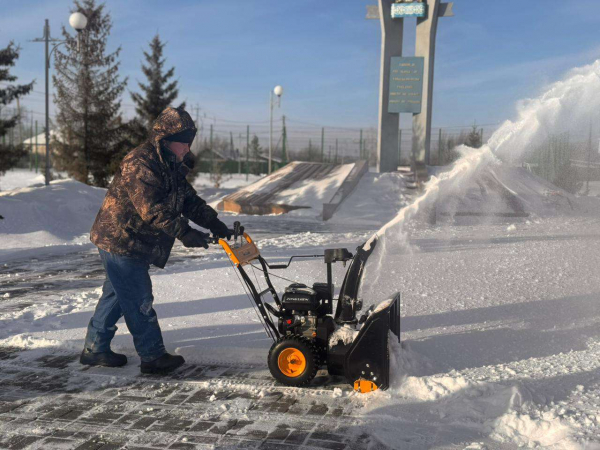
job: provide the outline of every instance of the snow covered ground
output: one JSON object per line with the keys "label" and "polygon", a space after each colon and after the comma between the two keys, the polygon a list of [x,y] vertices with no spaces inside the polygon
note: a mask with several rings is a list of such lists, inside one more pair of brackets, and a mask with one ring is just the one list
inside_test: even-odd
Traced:
{"label": "snow covered ground", "polygon": [[[361,411],[361,429],[389,448],[431,448],[424,444],[403,447],[402,440],[409,428],[445,444],[473,448],[513,448],[517,446],[563,448],[593,448],[592,442],[600,442],[600,294],[600,220],[595,217],[560,216],[497,224],[457,226],[450,224],[431,227],[415,221],[407,226],[408,248],[394,255],[379,286],[372,286],[372,297],[383,300],[395,290],[402,291],[402,348],[392,352],[394,384],[390,390],[362,396],[353,394],[349,386],[335,393]],[[157,311],[168,349],[183,355],[189,363],[251,363],[266,371],[266,356],[270,343],[224,254],[218,248],[191,250],[178,246],[166,270],[152,271]],[[86,326],[100,293],[102,270],[94,250],[85,248],[77,253],[36,255],[37,260],[15,258],[5,261],[0,272],[0,345],[30,349],[21,356],[25,362],[28,354],[75,352],[81,348]],[[337,223],[326,229],[318,222],[297,222],[293,230],[285,216],[269,217],[224,216],[226,221],[240,220],[248,225],[268,260],[282,261],[286,255],[319,253],[324,248],[343,246],[351,249],[364,242],[381,223],[372,222],[373,226]],[[59,230],[77,236],[85,224],[56,210],[54,215],[41,216],[32,214],[22,223],[22,239],[36,246],[36,225],[44,224],[60,238]],[[282,276],[303,282],[324,281],[325,275],[322,261],[297,262]],[[124,323],[120,323],[113,347],[126,353],[133,362],[128,370],[134,375],[136,356]],[[58,181],[51,192],[59,206],[62,190],[81,190],[81,199],[96,192],[71,181]],[[4,193],[9,198],[22,197],[31,210],[44,187]],[[339,265],[333,272],[338,286],[342,282],[343,268]],[[280,290],[289,282],[277,279],[276,285]]]}
{"label": "snow covered ground", "polygon": [[[66,178],[65,172],[60,174],[63,179],[53,180],[48,188],[44,184],[44,175],[25,169],[13,169],[0,178],[0,215],[4,217],[0,222],[0,261],[24,257],[28,255],[57,254],[66,253],[93,247],[89,240],[89,231],[105,195],[104,189],[90,187]],[[194,187],[208,203],[216,203],[224,196],[260,178],[250,174],[247,181],[245,175],[233,174],[225,176],[220,188],[214,188],[210,180],[209,174],[201,174],[195,180]]]}
{"label": "snow covered ground", "polygon": [[44,173],[39,170],[37,174],[34,170],[20,169],[14,169],[7,172],[2,176],[0,178],[0,191],[7,191],[25,187],[29,187],[35,185],[41,185],[45,183]]}

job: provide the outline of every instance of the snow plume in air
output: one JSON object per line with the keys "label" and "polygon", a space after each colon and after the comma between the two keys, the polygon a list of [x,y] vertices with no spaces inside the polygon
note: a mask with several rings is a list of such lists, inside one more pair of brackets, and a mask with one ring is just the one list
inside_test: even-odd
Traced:
{"label": "snow plume in air", "polygon": [[515,122],[507,121],[489,138],[488,144],[495,154],[504,161],[511,162],[517,162],[530,151],[540,144],[550,136],[564,132],[587,135],[591,123],[598,120],[597,112],[600,108],[600,59],[592,64],[579,68],[573,69],[563,80],[554,83],[539,97],[522,101],[518,105],[518,118]]}
{"label": "snow plume in air", "polygon": [[405,253],[411,249],[403,229],[404,224],[421,212],[426,211],[443,195],[456,194],[462,189],[466,181],[488,164],[496,160],[490,148],[486,145],[478,149],[465,146],[461,146],[457,149],[461,156],[452,166],[449,170],[431,178],[424,186],[423,191],[414,202],[401,209],[396,216],[377,231],[365,245],[365,249],[369,248],[374,239],[378,239],[377,245],[366,266],[361,289],[364,305],[373,305],[393,295],[394,292],[401,290],[400,286],[395,285],[395,271],[402,268],[396,268],[394,262],[396,254]]}
{"label": "snow plume in air", "polygon": [[374,239],[378,237],[378,244],[366,267],[361,292],[365,305],[376,304],[402,288],[395,283],[394,271],[403,269],[394,266],[395,254],[406,253],[410,248],[403,229],[405,223],[421,212],[426,215],[428,208],[432,207],[436,201],[442,201],[449,195],[460,196],[462,190],[472,178],[490,163],[498,164],[502,161],[517,162],[531,150],[551,135],[567,131],[574,132],[582,132],[589,129],[590,119],[600,108],[600,59],[592,64],[572,70],[564,79],[549,86],[543,94],[536,98],[522,101],[518,103],[518,119],[514,121],[506,121],[490,138],[486,145],[478,149],[462,146],[457,149],[461,157],[453,164],[449,170],[431,178],[424,186],[422,193],[413,203],[401,209],[395,217],[378,230],[366,244],[368,249]]}

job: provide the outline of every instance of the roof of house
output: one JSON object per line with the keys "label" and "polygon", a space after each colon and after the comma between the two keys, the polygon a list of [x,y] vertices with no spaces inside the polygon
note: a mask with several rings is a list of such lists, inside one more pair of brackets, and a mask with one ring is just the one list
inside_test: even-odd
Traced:
{"label": "roof of house", "polygon": [[[26,139],[23,141],[23,145],[28,145],[35,144],[36,142],[36,137],[37,139],[37,145],[46,145],[46,141],[45,132],[44,132],[30,138]],[[51,138],[55,137],[58,139],[60,139],[58,132],[54,130],[50,130],[50,134]]]}

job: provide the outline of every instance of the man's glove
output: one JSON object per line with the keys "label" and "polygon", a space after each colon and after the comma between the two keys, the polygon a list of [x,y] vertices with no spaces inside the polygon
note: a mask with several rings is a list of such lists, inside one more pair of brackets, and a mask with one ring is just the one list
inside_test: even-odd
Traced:
{"label": "man's glove", "polygon": [[208,227],[215,237],[229,240],[234,233],[234,230],[228,228],[226,224],[221,221],[217,218],[214,218],[208,225]]}
{"label": "man's glove", "polygon": [[201,247],[208,249],[208,242],[209,234],[190,228],[180,239],[184,246],[188,248]]}

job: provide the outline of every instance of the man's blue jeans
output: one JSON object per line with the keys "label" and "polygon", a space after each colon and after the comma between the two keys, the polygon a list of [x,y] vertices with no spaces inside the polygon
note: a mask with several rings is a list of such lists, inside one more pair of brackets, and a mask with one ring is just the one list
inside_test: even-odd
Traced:
{"label": "man's blue jeans", "polygon": [[149,362],[161,356],[166,353],[157,316],[152,306],[153,302],[152,286],[149,274],[149,264],[142,259],[114,254],[98,249],[106,274],[102,295],[98,302],[93,316],[89,323],[84,347],[95,354],[109,351],[111,342],[117,329],[116,324],[119,319],[124,316],[126,324],[133,338],[135,348],[142,361]]}

